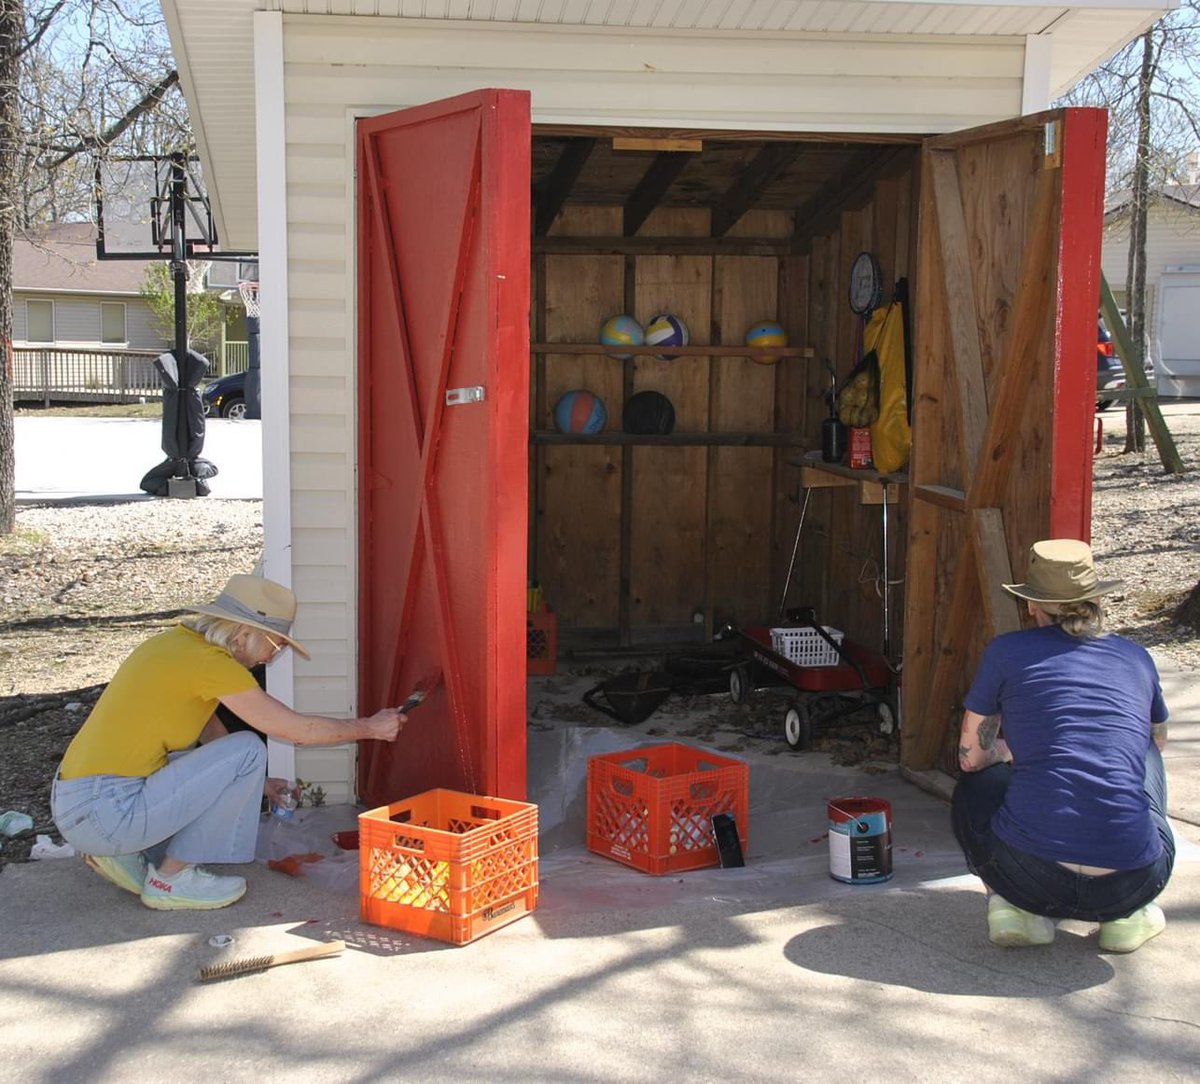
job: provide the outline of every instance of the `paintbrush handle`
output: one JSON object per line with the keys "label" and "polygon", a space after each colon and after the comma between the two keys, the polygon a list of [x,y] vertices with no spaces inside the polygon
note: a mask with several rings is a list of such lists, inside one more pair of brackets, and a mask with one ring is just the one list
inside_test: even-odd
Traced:
{"label": "paintbrush handle", "polygon": [[343,941],[337,940],[327,943],[319,944],[303,948],[274,953],[271,958],[270,966],[275,966],[335,955],[341,953],[345,946]]}

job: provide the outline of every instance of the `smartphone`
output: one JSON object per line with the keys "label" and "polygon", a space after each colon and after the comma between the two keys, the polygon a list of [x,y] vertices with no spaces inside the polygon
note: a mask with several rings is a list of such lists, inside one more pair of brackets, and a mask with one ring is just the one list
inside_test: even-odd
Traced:
{"label": "smartphone", "polygon": [[731,813],[720,813],[714,815],[711,820],[713,838],[718,850],[720,868],[735,868],[744,866],[744,859],[735,818]]}

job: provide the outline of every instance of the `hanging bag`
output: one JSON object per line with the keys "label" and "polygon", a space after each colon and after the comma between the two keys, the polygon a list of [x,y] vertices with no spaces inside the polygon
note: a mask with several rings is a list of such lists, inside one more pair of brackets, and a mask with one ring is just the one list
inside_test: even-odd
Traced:
{"label": "hanging bag", "polygon": [[661,671],[631,672],[619,674],[595,686],[583,694],[583,700],[591,707],[624,725],[634,725],[647,719],[672,692],[672,681],[669,675]]}

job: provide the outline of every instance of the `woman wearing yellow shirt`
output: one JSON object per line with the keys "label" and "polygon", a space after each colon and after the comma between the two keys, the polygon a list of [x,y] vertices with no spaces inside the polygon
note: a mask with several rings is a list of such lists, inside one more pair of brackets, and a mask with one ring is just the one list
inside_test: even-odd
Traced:
{"label": "woman wearing yellow shirt", "polygon": [[[370,717],[346,720],[296,713],[260,688],[250,671],[290,646],[308,657],[307,651],[289,635],[297,604],[289,589],[258,576],[234,575],[212,605],[195,607],[183,623],[144,642],[125,660],[68,747],[52,787],[51,808],[60,832],[97,872],[155,909],[213,909],[234,903],[247,890],[243,877],[213,875],[199,863],[239,863],[253,860],[266,765],[265,745],[254,733],[240,732],[195,744],[215,733],[211,723],[218,703],[223,704],[261,733],[299,744],[334,744],[363,739],[394,741],[407,718],[395,708],[385,708]],[[157,864],[147,863],[142,851],[166,848]]]}

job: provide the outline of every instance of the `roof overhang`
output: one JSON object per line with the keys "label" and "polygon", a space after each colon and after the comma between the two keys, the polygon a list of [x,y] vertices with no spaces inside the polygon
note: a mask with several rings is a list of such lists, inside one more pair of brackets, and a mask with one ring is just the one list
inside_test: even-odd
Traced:
{"label": "roof overhang", "polygon": [[418,6],[395,0],[161,0],[222,246],[228,249],[253,250],[257,247],[254,16],[259,10],[306,18],[407,18],[398,13],[415,6],[427,26],[430,20],[477,26],[484,24],[541,24],[634,34],[650,31],[677,34],[811,36],[883,35],[994,40],[1041,39],[1042,73],[1055,97],[1179,4],[1179,0],[1094,0],[1086,4],[1051,4],[1036,0],[983,3],[976,0],[843,0],[838,4],[749,0],[740,4],[713,4],[697,0],[633,0],[629,3],[603,5],[574,0],[425,0]]}

